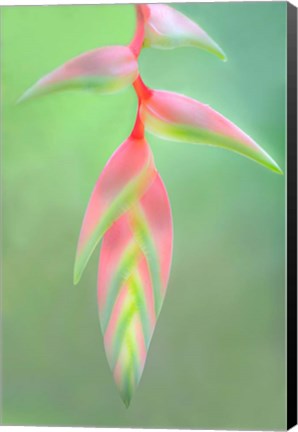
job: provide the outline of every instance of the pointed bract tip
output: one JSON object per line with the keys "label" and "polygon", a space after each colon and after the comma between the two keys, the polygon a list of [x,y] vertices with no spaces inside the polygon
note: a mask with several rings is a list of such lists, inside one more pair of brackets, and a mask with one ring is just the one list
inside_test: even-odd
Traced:
{"label": "pointed bract tip", "polygon": [[227,62],[228,60],[228,58],[225,52],[218,46],[217,47],[217,51],[216,49],[215,53],[219,59],[223,61],[223,62]]}
{"label": "pointed bract tip", "polygon": [[260,156],[261,154],[261,159],[258,161],[257,159],[257,162],[261,162],[260,163],[273,172],[280,175],[283,175],[283,171],[282,170],[273,158],[264,150],[260,148],[261,151]]}
{"label": "pointed bract tip", "polygon": [[74,285],[78,285],[79,282],[81,278],[81,273],[78,269],[77,263],[76,261],[74,268],[73,279],[73,283]]}
{"label": "pointed bract tip", "polygon": [[270,169],[274,172],[280,175],[284,175],[284,173],[282,169],[280,168],[276,162],[273,162],[275,163],[271,165]]}
{"label": "pointed bract tip", "polygon": [[228,60],[228,59],[226,55],[223,50],[219,49],[217,49],[213,51],[213,54],[217,56],[218,58],[224,62],[227,62]]}
{"label": "pointed bract tip", "polygon": [[128,395],[123,393],[119,394],[121,395],[121,398],[127,410],[129,408],[131,400],[131,397]]}
{"label": "pointed bract tip", "polygon": [[36,91],[35,86],[28,88],[18,99],[17,98],[16,105],[18,105],[31,99],[35,96],[37,92]]}
{"label": "pointed bract tip", "polygon": [[208,52],[215,55],[216,56],[221,60],[225,62],[228,60],[227,57],[226,53],[224,51],[217,42],[216,42],[210,37],[206,34],[205,35],[205,40],[203,44],[201,45],[202,42],[198,39],[198,44],[197,46],[202,48]]}

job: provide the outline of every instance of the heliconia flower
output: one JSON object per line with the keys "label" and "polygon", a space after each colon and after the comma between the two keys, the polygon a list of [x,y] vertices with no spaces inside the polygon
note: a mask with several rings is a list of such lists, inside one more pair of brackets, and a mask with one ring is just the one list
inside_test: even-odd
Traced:
{"label": "heliconia flower", "polygon": [[136,56],[129,47],[123,46],[111,46],[96,49],[85,53],[69,61],[44,77],[26,91],[19,101],[20,102],[29,98],[56,91],[77,89],[92,90],[102,93],[111,93],[116,92],[130,85],[136,78],[138,74],[138,65]]}
{"label": "heliconia flower", "polygon": [[164,139],[193,143],[207,144],[226,148],[250,158],[276,172],[282,173],[277,164],[256,142],[235,125],[210,107],[188,97],[174,93],[149,89],[139,76],[137,59],[143,46],[168,49],[185,46],[199,47],[225,60],[225,53],[199,26],[181,13],[166,5],[150,4],[140,4],[135,6],[137,11],[136,30],[129,46],[115,46],[99,48],[76,57],[41,79],[22,96],[19,101],[51,92],[67,89],[77,89],[94,90],[100,93],[112,93],[133,84],[138,100],[136,119],[132,133],[118,148],[111,157],[99,177],[90,198],[81,228],[75,260],[74,283],[78,283],[90,257],[99,242],[103,240],[99,259],[98,280],[98,309],[106,354],[116,384],[127,407],[141,378],[154,329],[165,297],[171,266],[173,243],[173,232],[171,208],[165,187],[155,167],[153,156],[144,136],[146,130]]}
{"label": "heliconia flower", "polygon": [[166,291],[172,258],[172,244],[173,234],[171,210],[166,191],[159,174],[137,204],[133,206],[113,224],[104,236],[99,261],[98,284],[98,295],[99,313],[105,348],[109,364],[115,381],[124,403],[128,406],[141,377],[145,362],[150,342]]}
{"label": "heliconia flower", "polygon": [[91,196],[84,218],[80,234],[77,250],[74,273],[74,283],[78,283],[84,269],[94,249],[104,234],[117,219],[133,204],[141,197],[156,176],[156,171],[151,151],[147,143],[144,139],[138,139],[130,136],[115,152],[108,161],[97,182]]}
{"label": "heliconia flower", "polygon": [[144,18],[144,25],[145,33],[143,46],[165,49],[169,49],[173,48],[191,46],[200,48],[216,55],[221,59],[226,60],[225,54],[216,42],[200,27],[194,22],[182,13],[167,5],[152,4],[146,5],[136,5],[136,7],[142,11]]}
{"label": "heliconia flower", "polygon": [[[178,94],[172,92],[151,90],[147,89],[146,97],[143,101],[140,111],[140,115],[146,129],[161,138],[182,142],[206,144],[225,148],[241,154],[251,159],[280,174],[283,173],[274,160],[250,137],[234,124],[212,108],[191,98]],[[141,91],[146,93],[146,89]]]}

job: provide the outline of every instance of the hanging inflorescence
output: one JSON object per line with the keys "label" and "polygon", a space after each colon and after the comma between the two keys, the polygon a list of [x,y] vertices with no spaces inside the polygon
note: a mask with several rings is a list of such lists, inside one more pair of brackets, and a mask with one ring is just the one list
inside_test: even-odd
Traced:
{"label": "hanging inflorescence", "polygon": [[39,81],[25,93],[21,100],[46,93],[67,89],[83,89],[94,90],[100,93],[113,93],[133,84],[138,102],[135,124],[129,137],[118,148],[107,163],[96,184],[87,207],[80,234],[75,262],[74,283],[78,283],[90,257],[98,243],[102,240],[98,274],[98,302],[101,327],[108,361],[124,403],[128,405],[141,377],[154,328],[165,296],[171,265],[173,238],[172,216],[167,192],[155,165],[153,155],[145,137],[145,130],[163,139],[192,143],[201,143],[224,147],[248,157],[276,172],[281,173],[280,169],[271,157],[248,136],[232,123],[210,107],[188,97],[175,93],[150,89],[143,82],[138,70],[138,57],[143,46],[166,49],[184,46],[193,46],[209,51],[225,61],[225,55],[218,45],[195,23],[179,12],[166,5],[139,5],[135,6],[137,21],[135,34],[129,46],[113,46],[95,49],[68,62]]}

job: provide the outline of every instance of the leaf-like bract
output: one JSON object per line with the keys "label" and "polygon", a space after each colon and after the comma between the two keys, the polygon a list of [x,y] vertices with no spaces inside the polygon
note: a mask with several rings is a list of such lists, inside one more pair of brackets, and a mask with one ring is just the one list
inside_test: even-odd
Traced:
{"label": "leaf-like bract", "polygon": [[200,48],[214,54],[225,61],[226,57],[223,51],[219,46],[201,27],[182,13],[167,5],[150,4],[138,6],[142,11],[145,18],[145,31],[144,46],[149,47],[165,49],[168,49],[187,46]]}
{"label": "leaf-like bract", "polygon": [[84,218],[80,234],[77,250],[74,273],[74,283],[78,282],[87,263],[93,251],[100,240],[109,227],[133,204],[142,196],[155,177],[156,171],[151,151],[146,141],[142,139],[134,139],[130,137],[118,148],[107,163],[98,180],[92,193]]}
{"label": "leaf-like bract", "polygon": [[142,198],[114,223],[104,236],[100,256],[98,278],[98,297],[100,321],[103,334],[106,353],[116,383],[124,403],[128,405],[141,377],[145,362],[150,342],[166,291],[172,258],[172,244],[173,238],[171,209],[165,188],[159,175],[155,179]]}
{"label": "leaf-like bract", "polygon": [[92,90],[102,93],[111,93],[116,92],[128,86],[134,81],[138,74],[138,66],[136,57],[132,52],[129,47],[121,46],[110,46],[96,49],[85,53],[69,61],[44,77],[24,93],[19,102],[23,101],[29,98],[56,91],[65,90],[73,90],[77,89]]}
{"label": "leaf-like bract", "polygon": [[164,91],[153,91],[150,97],[145,100],[142,105],[140,111],[142,120],[145,124],[145,128],[154,134],[162,138],[182,142],[207,144],[225,148],[241,154],[253,160],[278,173],[283,173],[276,162],[250,137],[234,124],[209,106],[183,95]]}

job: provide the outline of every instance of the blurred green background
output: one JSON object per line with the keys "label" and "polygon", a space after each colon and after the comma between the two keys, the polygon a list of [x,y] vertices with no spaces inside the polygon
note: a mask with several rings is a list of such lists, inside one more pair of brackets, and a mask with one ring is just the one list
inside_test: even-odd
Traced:
{"label": "blurred green background", "polygon": [[[174,256],[167,297],[153,338],[142,380],[129,408],[125,408],[117,392],[105,357],[98,319],[96,295],[97,252],[93,257],[78,287],[72,284],[74,256],[82,218],[95,181],[111,154],[131,131],[136,110],[136,99],[132,88],[111,97],[79,92],[65,92],[16,106],[16,99],[40,77],[76,55],[99,46],[128,43],[133,35],[135,18],[133,5],[106,6],[2,7],[2,70],[3,120],[2,139],[3,214],[3,422],[9,424],[179,428],[284,429],[285,422],[285,179],[238,155],[221,149],[162,141],[148,135],[157,166],[169,192],[174,218]],[[210,105],[232,120],[254,138],[285,170],[286,3],[176,4],[176,8],[200,24],[225,50],[229,61],[224,63],[208,53],[192,48],[164,51],[145,49],[140,56],[140,68],[144,81],[150,86],[183,93]]]}

